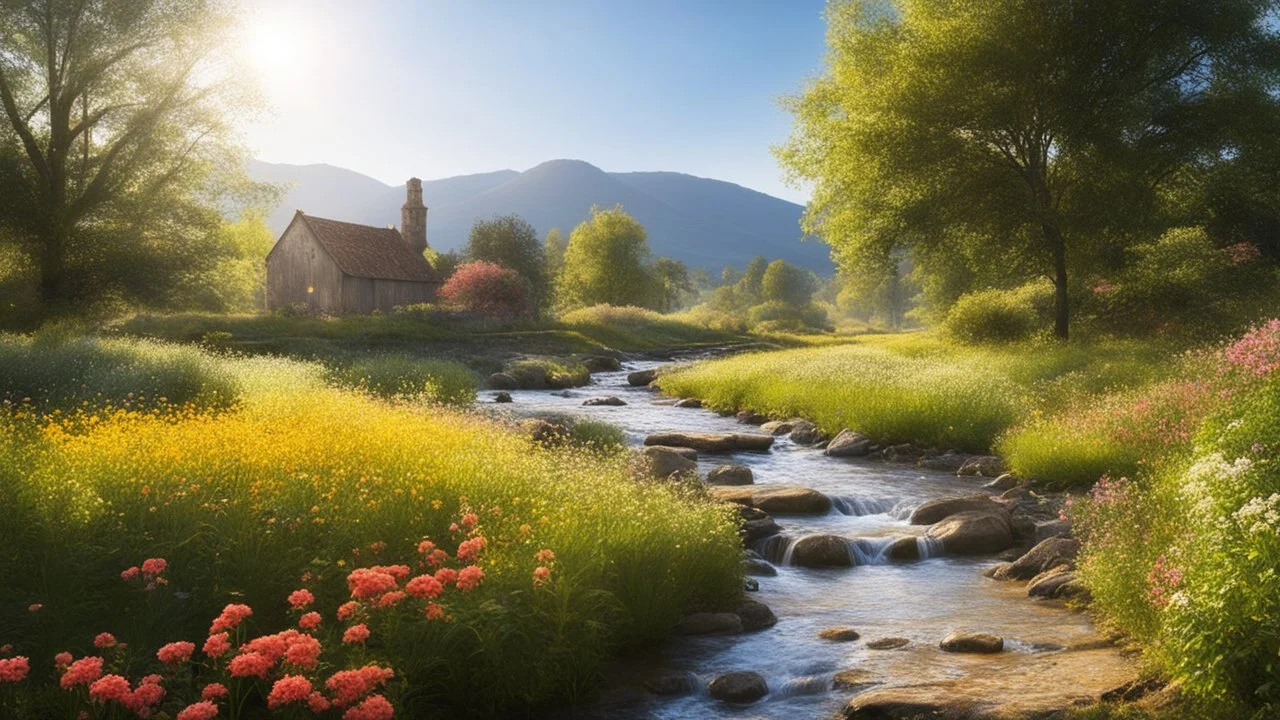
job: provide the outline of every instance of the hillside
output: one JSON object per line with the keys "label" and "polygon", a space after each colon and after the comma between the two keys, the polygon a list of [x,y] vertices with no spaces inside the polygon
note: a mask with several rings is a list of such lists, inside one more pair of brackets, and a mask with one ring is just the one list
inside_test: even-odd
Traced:
{"label": "hillside", "polygon": [[[683,260],[690,265],[715,270],[727,264],[742,266],[756,255],[784,259],[825,274],[832,271],[826,246],[813,240],[802,241],[798,222],[804,207],[735,184],[671,172],[608,173],[588,163],[575,160],[551,160],[521,173],[510,170],[424,181],[424,198],[429,208],[429,241],[433,248],[445,251],[463,246],[474,220],[514,212],[528,220],[541,234],[556,226],[567,232],[588,216],[591,207],[620,204],[647,228],[653,253]],[[281,165],[253,161],[249,171],[256,179],[286,186],[287,192],[267,220],[275,232],[281,232],[296,208],[323,217],[375,225],[398,224],[404,186],[393,187],[352,171],[326,165]]]}

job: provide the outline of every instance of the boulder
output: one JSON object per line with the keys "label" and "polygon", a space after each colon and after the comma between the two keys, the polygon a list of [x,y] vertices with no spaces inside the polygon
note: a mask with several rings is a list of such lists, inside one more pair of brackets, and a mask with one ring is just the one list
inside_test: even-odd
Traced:
{"label": "boulder", "polygon": [[761,577],[771,577],[777,575],[777,569],[769,562],[761,558],[748,558],[743,561],[744,571],[746,575]]}
{"label": "boulder", "polygon": [[829,497],[815,490],[794,486],[752,485],[750,486],[715,486],[710,489],[713,496],[721,500],[751,506],[771,514],[800,514],[804,515],[825,514],[831,510],[831,501]]}
{"label": "boulder", "polygon": [[874,444],[870,439],[860,433],[844,428],[827,446],[823,454],[832,457],[862,457],[868,455]]}
{"label": "boulder", "polygon": [[734,613],[739,616],[744,631],[754,631],[771,627],[777,623],[777,618],[768,606],[760,602],[748,600],[741,604]]}
{"label": "boulder", "polygon": [[1080,549],[1080,541],[1070,538],[1054,537],[1042,541],[1015,561],[1001,567],[992,577],[999,580],[1029,580],[1047,570],[1060,566],[1072,567]]}
{"label": "boulder", "polygon": [[899,561],[919,560],[921,556],[918,539],[915,536],[899,537],[891,543],[885,551],[885,556],[892,560]]}
{"label": "boulder", "polygon": [[889,650],[896,649],[907,646],[910,642],[907,638],[895,637],[887,637],[869,641],[865,645],[865,647],[872,650]]}
{"label": "boulder", "polygon": [[697,635],[723,635],[740,633],[743,629],[742,619],[735,613],[728,612],[708,613],[695,613],[684,616],[680,621],[676,628],[677,633],[688,636]]}
{"label": "boulder", "polygon": [[665,447],[646,447],[641,452],[647,461],[650,473],[654,478],[665,479],[678,474],[696,473],[697,463]]}
{"label": "boulder", "polygon": [[749,433],[721,433],[669,432],[650,435],[645,439],[645,445],[667,445],[692,448],[704,452],[767,451],[772,445],[774,440],[773,436]]}
{"label": "boulder", "polygon": [[738,671],[723,674],[713,679],[708,686],[708,692],[712,697],[726,702],[748,704],[756,701],[768,694],[768,688],[765,680],[759,673]]}
{"label": "boulder", "polygon": [[677,672],[667,672],[644,679],[644,686],[655,695],[668,696],[687,694],[696,691],[698,686],[696,677],[689,673]]}
{"label": "boulder", "polygon": [[988,456],[974,456],[965,461],[956,472],[958,476],[978,476],[995,478],[1004,474],[1005,467],[1002,459],[996,456],[986,455]]}
{"label": "boulder", "polygon": [[608,356],[591,356],[582,360],[581,364],[586,367],[589,373],[612,372],[620,371],[622,369],[620,361],[616,358]]}
{"label": "boulder", "polygon": [[1034,542],[1036,527],[1035,521],[1030,517],[1019,512],[1016,512],[1011,515],[1011,528],[1015,542],[1024,545]]}
{"label": "boulder", "polygon": [[681,399],[674,403],[673,407],[680,408],[696,409],[702,407],[702,400],[695,398],[684,398],[686,399]]}
{"label": "boulder", "polygon": [[496,403],[512,403],[513,399],[509,392],[502,391],[495,394],[493,400]]}
{"label": "boulder", "polygon": [[888,446],[881,451],[881,457],[885,460],[891,462],[905,462],[914,463],[928,451],[910,443],[901,444]]}
{"label": "boulder", "polygon": [[615,396],[608,396],[606,397],[601,397],[589,398],[582,403],[583,406],[623,406],[628,404],[623,400]]}
{"label": "boulder", "polygon": [[863,689],[880,683],[872,678],[876,677],[871,671],[861,668],[855,668],[838,671],[832,679],[831,685],[832,689],[841,690],[854,690]]}
{"label": "boulder", "polygon": [[973,495],[944,498],[927,501],[916,508],[910,515],[909,523],[919,525],[928,525],[933,524],[957,513],[970,511],[1007,512],[1004,507],[987,496],[979,494]]}
{"label": "boulder", "polygon": [[943,717],[948,708],[942,701],[919,697],[909,688],[886,688],[872,690],[859,694],[852,698],[842,712],[842,717],[851,720],[904,720],[912,718],[932,718]]}
{"label": "boulder", "polygon": [[824,629],[817,634],[820,639],[836,642],[851,642],[860,639],[860,634],[853,628],[845,626],[838,626]]}
{"label": "boulder", "polygon": [[983,633],[968,633],[957,631],[950,634],[942,640],[939,646],[943,651],[957,653],[981,653],[986,654],[1002,652],[1004,645],[1004,639],[994,635]]}
{"label": "boulder", "polygon": [[1061,599],[1082,594],[1085,590],[1083,584],[1079,582],[1077,574],[1066,565],[1061,565],[1050,569],[1032,578],[1027,587],[1027,593],[1029,597],[1052,599]]}
{"label": "boulder", "polygon": [[1017,485],[999,494],[999,499],[1003,501],[1018,502],[1030,494],[1029,488],[1025,485]]}
{"label": "boulder", "polygon": [[698,452],[691,448],[668,446],[654,445],[646,447],[651,447],[663,449],[673,452],[682,457],[695,462],[698,458]]}
{"label": "boulder", "polygon": [[851,567],[855,562],[847,540],[843,537],[832,535],[809,535],[796,540],[791,549],[791,561],[794,565],[813,568],[832,567]]}
{"label": "boulder", "polygon": [[1035,540],[1038,542],[1055,537],[1069,537],[1071,534],[1071,524],[1069,520],[1061,519],[1036,522]]}
{"label": "boulder", "polygon": [[760,427],[762,431],[775,436],[782,436],[790,433],[794,426],[795,420],[776,420],[763,423]]}
{"label": "boulder", "polygon": [[1002,493],[1013,488],[1018,486],[1020,482],[1017,477],[1010,473],[1005,473],[982,485],[983,489],[987,490],[993,493]]}
{"label": "boulder", "polygon": [[805,420],[799,420],[794,423],[788,437],[795,443],[802,445],[812,445],[822,441],[826,438],[819,428],[812,422]]}
{"label": "boulder", "polygon": [[760,425],[768,421],[768,417],[759,413],[748,410],[743,410],[736,414],[737,421],[743,424],[756,425]]}
{"label": "boulder", "polygon": [[750,577],[748,577],[743,579],[743,590],[749,592],[755,592],[759,591],[759,585],[758,581]]}
{"label": "boulder", "polygon": [[707,484],[733,486],[750,485],[754,482],[752,470],[748,467],[743,465],[721,465],[712,469],[708,474],[706,480]]}
{"label": "boulder", "polygon": [[928,536],[940,540],[946,552],[955,555],[972,555],[997,553],[1011,546],[1014,541],[1008,514],[1002,508],[999,512],[985,511],[967,511],[952,515],[930,527],[927,532]]}
{"label": "boulder", "polygon": [[968,460],[970,456],[949,451],[944,453],[935,455],[926,455],[917,462],[917,467],[924,469],[945,472],[956,473]]}
{"label": "boulder", "polygon": [[657,377],[657,369],[648,369],[633,372],[628,374],[627,379],[628,383],[632,386],[646,386],[653,382]]}
{"label": "boulder", "polygon": [[519,389],[519,381],[513,376],[503,372],[491,374],[486,381],[489,388],[496,390],[512,390]]}
{"label": "boulder", "polygon": [[760,540],[776,535],[781,532],[781,527],[767,514],[762,518],[745,520],[741,533],[745,545],[753,545]]}

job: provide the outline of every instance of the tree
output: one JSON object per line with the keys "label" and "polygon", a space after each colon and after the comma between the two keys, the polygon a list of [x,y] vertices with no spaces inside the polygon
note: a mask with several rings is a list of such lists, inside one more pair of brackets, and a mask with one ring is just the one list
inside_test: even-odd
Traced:
{"label": "tree", "polygon": [[763,275],[761,283],[762,296],[765,301],[780,302],[797,307],[809,304],[816,287],[812,274],[779,258],[768,265]]}
{"label": "tree", "polygon": [[655,298],[653,279],[648,268],[649,250],[644,227],[620,207],[610,209],[592,208],[590,219],[577,226],[572,232],[566,249],[559,287],[560,303],[568,309],[598,304],[652,306]]}
{"label": "tree", "polygon": [[456,249],[441,253],[429,247],[423,252],[426,259],[442,280],[447,281],[465,260],[460,252]]}
{"label": "tree", "polygon": [[496,317],[512,317],[527,314],[529,310],[527,283],[514,270],[486,261],[474,261],[459,266],[440,290],[440,297],[446,304],[480,314]]}
{"label": "tree", "polygon": [[213,267],[231,250],[220,245],[217,230],[234,191],[243,187],[238,148],[232,141],[230,111],[247,106],[248,98],[237,94],[234,67],[217,53],[232,20],[226,4],[212,0],[161,1],[115,0],[0,0],[0,187],[0,224],[7,226],[36,270],[40,303],[46,311],[66,310],[74,298],[98,299],[109,293],[143,302],[162,302],[185,277]]}
{"label": "tree", "polygon": [[686,265],[680,261],[660,256],[654,263],[652,268],[656,289],[659,295],[656,305],[661,312],[672,312],[688,305],[696,294],[697,290]]}
{"label": "tree", "polygon": [[1267,21],[1274,0],[1064,0],[1056,3],[1025,0],[832,0],[828,7],[828,68],[800,95],[787,102],[797,121],[792,138],[776,153],[796,179],[812,181],[815,190],[804,221],[806,231],[824,236],[845,268],[890,255],[898,247],[985,267],[1011,285],[1041,274],[1051,277],[1055,291],[1054,331],[1060,339],[1068,337],[1070,269],[1081,270],[1159,223],[1156,203],[1161,186],[1183,166],[1229,158],[1240,150],[1231,145],[1233,127],[1274,116],[1279,59],[1275,24]]}
{"label": "tree", "polygon": [[551,228],[546,235],[543,242],[544,248],[544,261],[549,284],[553,284],[558,277],[563,267],[567,242],[559,228]]}
{"label": "tree", "polygon": [[757,255],[750,262],[737,283],[739,295],[747,305],[755,305],[763,301],[763,279],[769,262],[763,256]]}
{"label": "tree", "polygon": [[472,227],[465,253],[469,260],[489,262],[515,271],[528,285],[535,312],[540,308],[548,293],[548,288],[544,250],[533,227],[518,215],[512,214],[484,220],[477,220]]}

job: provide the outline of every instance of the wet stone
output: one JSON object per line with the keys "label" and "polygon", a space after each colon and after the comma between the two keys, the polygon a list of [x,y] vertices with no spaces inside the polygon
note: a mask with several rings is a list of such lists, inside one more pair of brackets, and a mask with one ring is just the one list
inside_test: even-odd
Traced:
{"label": "wet stone", "polygon": [[997,636],[984,633],[967,633],[958,631],[952,633],[942,640],[939,646],[943,651],[957,653],[968,653],[989,654],[1001,652],[1004,648],[1004,639]]}
{"label": "wet stone", "polygon": [[891,650],[905,647],[910,642],[907,638],[895,637],[887,637],[869,641],[864,646],[871,650]]}
{"label": "wet stone", "polygon": [[858,640],[861,636],[854,628],[842,626],[823,629],[817,634],[820,639],[836,642],[849,642]]}
{"label": "wet stone", "polygon": [[722,674],[711,681],[708,687],[708,691],[711,696],[722,701],[746,704],[755,702],[769,693],[765,679],[757,673],[740,671]]}

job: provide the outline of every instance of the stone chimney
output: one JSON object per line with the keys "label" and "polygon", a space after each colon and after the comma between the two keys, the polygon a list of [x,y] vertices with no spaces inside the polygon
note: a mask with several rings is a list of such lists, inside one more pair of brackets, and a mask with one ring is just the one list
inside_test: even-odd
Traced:
{"label": "stone chimney", "polygon": [[427,208],[423,205],[422,192],[422,181],[414,176],[407,181],[407,194],[406,201],[402,208],[401,227],[400,231],[405,242],[418,254],[422,254],[428,246],[427,241]]}

